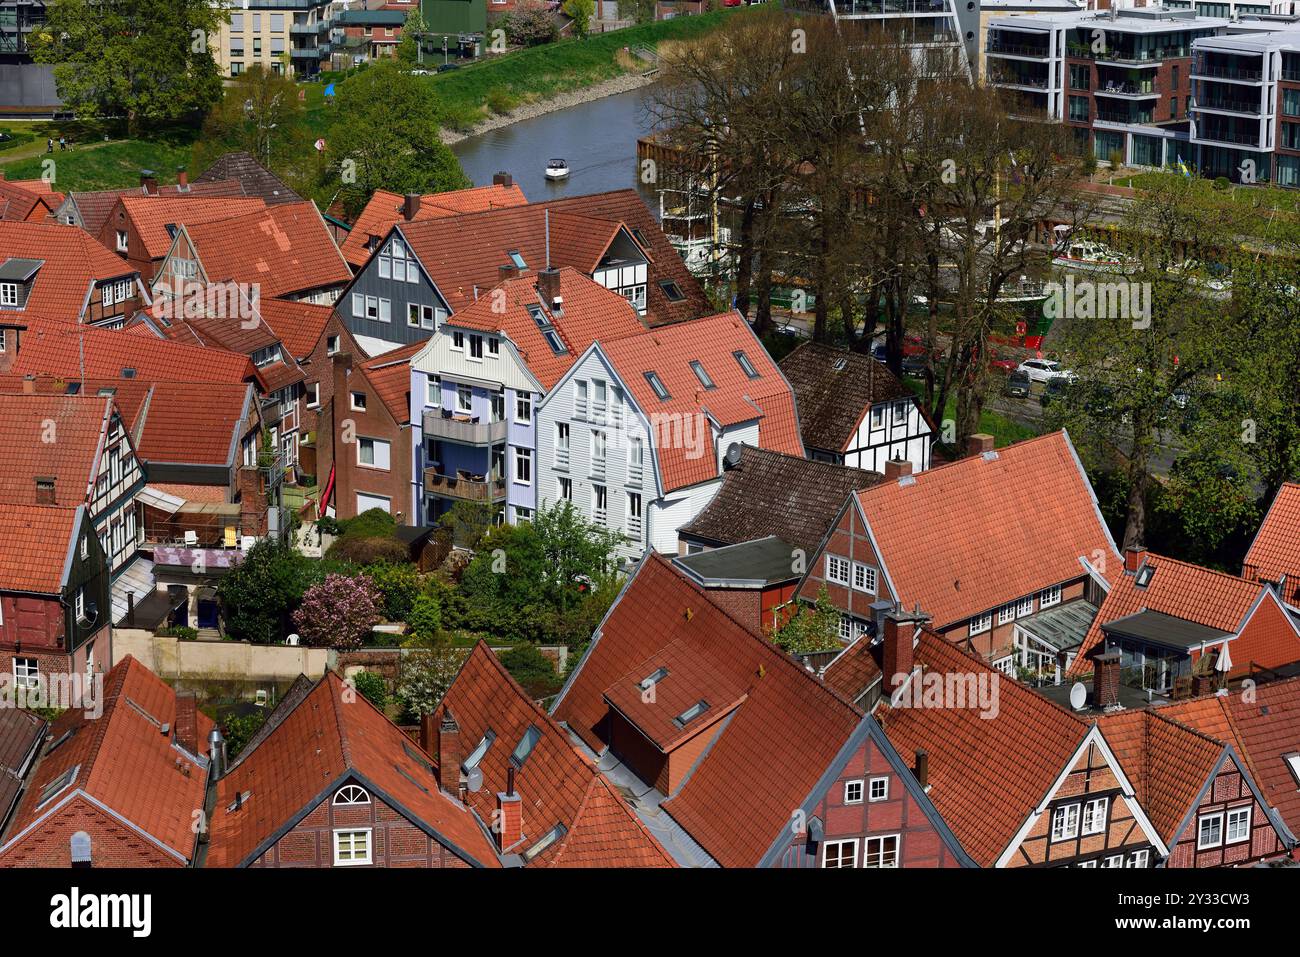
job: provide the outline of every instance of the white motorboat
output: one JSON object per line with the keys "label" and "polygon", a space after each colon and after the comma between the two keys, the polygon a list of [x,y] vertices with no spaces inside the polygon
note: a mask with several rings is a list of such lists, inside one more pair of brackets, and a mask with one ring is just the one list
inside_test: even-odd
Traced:
{"label": "white motorboat", "polygon": [[548,180],[556,181],[566,179],[570,174],[570,170],[566,160],[558,158],[549,161],[545,170],[545,175]]}

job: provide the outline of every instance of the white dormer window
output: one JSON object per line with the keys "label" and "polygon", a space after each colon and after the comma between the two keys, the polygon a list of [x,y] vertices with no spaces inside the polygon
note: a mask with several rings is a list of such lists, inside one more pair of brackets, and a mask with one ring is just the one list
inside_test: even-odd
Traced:
{"label": "white dormer window", "polygon": [[123,253],[128,252],[129,244],[128,233],[123,230],[116,230],[116,251]]}
{"label": "white dormer window", "polygon": [[19,303],[19,284],[11,282],[0,283],[0,307],[16,307]]}
{"label": "white dormer window", "polygon": [[1061,586],[1056,585],[1039,592],[1039,600],[1040,610],[1045,609],[1060,603],[1062,595],[1062,591]]}
{"label": "white dormer window", "polygon": [[989,631],[992,626],[992,612],[988,612],[970,619],[969,634],[973,636]]}
{"label": "white dormer window", "polygon": [[1052,818],[1051,841],[1058,841],[1072,839],[1078,836],[1079,816],[1080,807],[1078,803],[1058,806],[1053,813]]}

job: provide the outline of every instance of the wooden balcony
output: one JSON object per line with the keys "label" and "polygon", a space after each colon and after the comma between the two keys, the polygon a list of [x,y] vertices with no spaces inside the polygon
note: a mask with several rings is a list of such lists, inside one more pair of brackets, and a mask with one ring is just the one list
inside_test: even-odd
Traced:
{"label": "wooden balcony", "polygon": [[444,416],[440,409],[425,409],[422,419],[422,428],[425,439],[436,439],[474,446],[487,446],[505,442],[507,434],[507,422],[503,420],[492,422],[477,421],[464,416]]}
{"label": "wooden balcony", "polygon": [[424,489],[427,494],[462,500],[494,503],[503,502],[506,497],[506,479],[472,475],[463,471],[455,475],[444,474],[435,467],[429,467],[424,470]]}

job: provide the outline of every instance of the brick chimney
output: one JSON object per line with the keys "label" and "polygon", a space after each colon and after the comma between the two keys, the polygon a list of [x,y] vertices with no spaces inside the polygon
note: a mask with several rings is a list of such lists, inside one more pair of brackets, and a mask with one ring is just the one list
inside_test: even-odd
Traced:
{"label": "brick chimney", "polygon": [[403,198],[402,213],[403,217],[406,221],[410,221],[414,220],[420,208],[421,202],[421,195],[417,193],[406,193]]}
{"label": "brick chimney", "polygon": [[460,775],[462,760],[459,726],[449,709],[443,708],[441,717],[436,719],[436,752],[438,759],[439,782],[444,791],[455,797],[461,797]]}
{"label": "brick chimney", "polygon": [[967,453],[971,456],[978,455],[995,450],[995,440],[992,435],[985,433],[974,433],[969,436],[967,440]]}
{"label": "brick chimney", "polygon": [[197,711],[196,698],[194,692],[177,692],[174,727],[176,743],[192,754],[199,754]]}
{"label": "brick chimney", "polygon": [[1145,564],[1147,557],[1147,549],[1142,545],[1131,545],[1124,548],[1124,569],[1127,574],[1135,574]]}
{"label": "brick chimney", "polygon": [[56,479],[53,477],[42,477],[38,476],[35,480],[36,491],[35,496],[36,504],[41,505],[52,505],[56,504]]}
{"label": "brick chimney", "polygon": [[503,282],[517,277],[520,271],[512,264],[503,264],[499,266],[499,280]]}
{"label": "brick chimney", "polygon": [[908,676],[913,669],[914,659],[914,648],[913,643],[916,627],[910,617],[896,610],[885,614],[882,647],[882,667],[884,688],[891,693],[904,679],[895,679],[898,675]]}
{"label": "brick chimney", "polygon": [[1094,703],[1096,707],[1105,710],[1117,708],[1119,704],[1121,653],[1117,650],[1104,653],[1094,660]]}
{"label": "brick chimney", "polygon": [[242,535],[262,536],[266,533],[268,505],[266,499],[260,470],[255,467],[240,467],[237,476],[237,487],[239,494],[240,516],[240,531]]}
{"label": "brick chimney", "polygon": [[493,828],[497,843],[498,851],[503,853],[518,844],[523,839],[522,820],[522,802],[515,790],[515,767],[509,766],[507,773],[506,792],[497,792],[497,813]]}
{"label": "brick chimney", "polygon": [[28,374],[24,376],[22,383],[22,388],[23,394],[30,395],[34,394],[36,390],[35,388],[36,384],[34,375]]}
{"label": "brick chimney", "polygon": [[548,308],[552,308],[556,299],[560,298],[560,275],[559,270],[553,267],[549,267],[540,271],[537,278],[537,286],[539,294]]}
{"label": "brick chimney", "polygon": [[419,744],[422,750],[431,755],[435,755],[437,746],[437,720],[433,714],[425,714],[420,717],[419,730]]}
{"label": "brick chimney", "polygon": [[177,168],[177,184],[179,191],[184,192],[189,190],[188,172],[186,166],[181,166]]}
{"label": "brick chimney", "polygon": [[911,475],[913,470],[912,463],[908,460],[901,460],[891,459],[885,464],[884,474],[886,481],[893,481],[907,475]]}
{"label": "brick chimney", "polygon": [[158,183],[156,175],[153,170],[141,170],[140,179],[141,191],[148,195],[158,195]]}
{"label": "brick chimney", "polygon": [[500,186],[508,188],[513,185],[513,179],[511,174],[503,171],[499,171],[493,175],[492,182],[494,186]]}

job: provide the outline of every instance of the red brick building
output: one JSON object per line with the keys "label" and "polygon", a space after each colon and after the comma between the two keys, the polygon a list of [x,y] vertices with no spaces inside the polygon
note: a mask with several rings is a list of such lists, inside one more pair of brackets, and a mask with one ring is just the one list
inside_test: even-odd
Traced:
{"label": "red brick building", "polygon": [[331,672],[303,693],[288,693],[267,719],[263,732],[250,741],[217,781],[211,811],[210,842],[203,867],[500,867],[489,830],[456,797],[441,790],[433,760],[361,695]]}
{"label": "red brick building", "polygon": [[171,248],[177,227],[227,219],[266,208],[264,202],[258,198],[213,196],[188,194],[162,195],[124,195],[119,197],[95,236],[102,246],[130,264],[146,283],[153,280],[161,263]]}
{"label": "red brick building", "polygon": [[54,722],[14,815],[0,841],[1,867],[182,867],[192,865],[198,846],[209,762],[200,751],[213,723],[195,708],[193,697],[183,698],[129,655],[104,677],[101,715],[89,707],[69,709]]}

